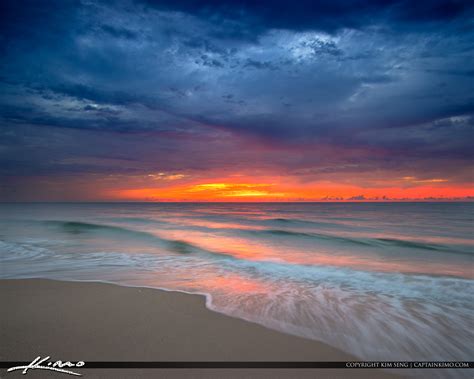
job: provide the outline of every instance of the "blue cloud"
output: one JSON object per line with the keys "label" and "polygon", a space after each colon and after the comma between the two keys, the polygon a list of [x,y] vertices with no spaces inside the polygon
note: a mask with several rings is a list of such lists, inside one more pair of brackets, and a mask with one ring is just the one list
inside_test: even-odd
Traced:
{"label": "blue cloud", "polygon": [[[416,167],[421,171],[430,169],[427,160],[441,159],[446,172],[467,172],[474,113],[473,32],[469,22],[474,10],[471,2],[435,0],[418,2],[390,1],[273,2],[229,1],[222,2],[196,1],[36,2],[2,1],[0,36],[2,59],[0,67],[0,125],[6,137],[16,129],[20,135],[12,145],[2,141],[2,173],[63,172],[67,165],[56,163],[71,156],[71,149],[62,151],[59,143],[45,153],[40,171],[37,155],[27,141],[42,130],[46,138],[58,130],[63,136],[79,134],[89,141],[104,132],[111,143],[103,148],[112,156],[127,145],[123,136],[131,136],[137,145],[149,146],[151,137],[161,149],[159,153],[151,147],[130,152],[146,171],[158,160],[169,167],[191,167],[205,170],[233,160],[220,142],[222,137],[276,146],[283,155],[291,155],[296,145],[308,155],[300,160],[256,154],[251,164],[266,167],[274,165],[289,171],[311,167],[327,172],[334,171],[328,166],[345,167],[344,163],[318,153],[318,146],[323,143],[333,147],[382,152],[387,160],[359,158],[371,170],[390,162],[390,167]],[[199,164],[189,151],[193,140],[208,141],[210,147],[198,151]],[[88,156],[97,154],[86,147],[73,149],[75,156]],[[95,170],[122,171],[120,166],[106,165]],[[92,170],[89,166],[75,164],[74,170]],[[28,153],[19,161],[16,157],[22,150]]]}

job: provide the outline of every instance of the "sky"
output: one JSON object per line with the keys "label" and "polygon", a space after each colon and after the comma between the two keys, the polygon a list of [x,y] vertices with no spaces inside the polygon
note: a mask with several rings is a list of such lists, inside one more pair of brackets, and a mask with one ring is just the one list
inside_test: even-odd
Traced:
{"label": "sky", "polygon": [[473,184],[474,68],[474,3],[470,1],[418,0],[254,1],[165,0],[107,1],[1,1],[0,10],[0,201],[309,201],[431,199],[470,199],[474,194]]}

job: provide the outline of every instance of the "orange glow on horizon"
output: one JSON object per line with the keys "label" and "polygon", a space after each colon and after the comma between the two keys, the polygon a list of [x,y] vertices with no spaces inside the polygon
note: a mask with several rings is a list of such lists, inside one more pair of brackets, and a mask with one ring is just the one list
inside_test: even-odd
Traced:
{"label": "orange glow on horizon", "polygon": [[392,182],[382,185],[367,187],[345,184],[337,184],[326,181],[322,182],[300,183],[291,178],[284,180],[280,177],[261,178],[261,182],[246,178],[227,177],[216,180],[193,182],[177,185],[176,181],[169,185],[158,187],[145,187],[111,190],[105,195],[116,200],[139,201],[211,201],[234,202],[263,201],[374,201],[393,200],[398,201],[414,199],[427,200],[431,198],[438,199],[466,199],[471,197],[474,192],[472,187],[450,185],[448,180],[440,178],[426,179],[421,180],[414,177],[401,177],[396,185]]}
{"label": "orange glow on horizon", "polygon": [[206,184],[201,184],[193,185],[184,192],[191,193],[199,193],[213,197],[219,197],[228,198],[237,197],[235,198],[244,197],[282,197],[287,195],[281,192],[276,192],[272,190],[273,184],[253,183],[208,183]]}

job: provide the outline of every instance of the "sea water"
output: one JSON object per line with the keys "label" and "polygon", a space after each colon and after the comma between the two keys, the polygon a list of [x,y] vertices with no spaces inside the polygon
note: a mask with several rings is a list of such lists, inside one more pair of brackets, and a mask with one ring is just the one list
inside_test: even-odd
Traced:
{"label": "sea water", "polygon": [[366,360],[419,360],[466,361],[474,358],[474,272],[472,226],[474,203],[95,203],[0,204],[0,278],[46,278],[66,280],[106,281],[124,285],[143,286],[205,294],[210,309],[254,322],[291,334],[322,341]]}

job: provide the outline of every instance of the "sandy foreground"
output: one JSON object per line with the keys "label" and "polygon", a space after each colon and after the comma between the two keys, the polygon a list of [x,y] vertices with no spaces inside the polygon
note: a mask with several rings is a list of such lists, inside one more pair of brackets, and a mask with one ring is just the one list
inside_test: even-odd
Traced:
{"label": "sandy foreground", "polygon": [[[143,288],[124,287],[111,284],[84,282],[67,282],[38,279],[22,280],[0,280],[0,361],[30,361],[37,356],[51,356],[51,360],[74,361],[106,361],[356,361],[354,357],[322,343],[285,334],[268,329],[262,326],[213,312],[205,308],[205,298],[201,296]],[[347,369],[163,369],[74,369],[87,378],[131,378],[144,377],[187,378],[400,378],[398,370],[397,376],[382,370]],[[37,370],[28,372],[24,377],[73,377],[64,374]],[[20,377],[20,371],[8,373],[3,368],[0,372],[0,378]]]}

